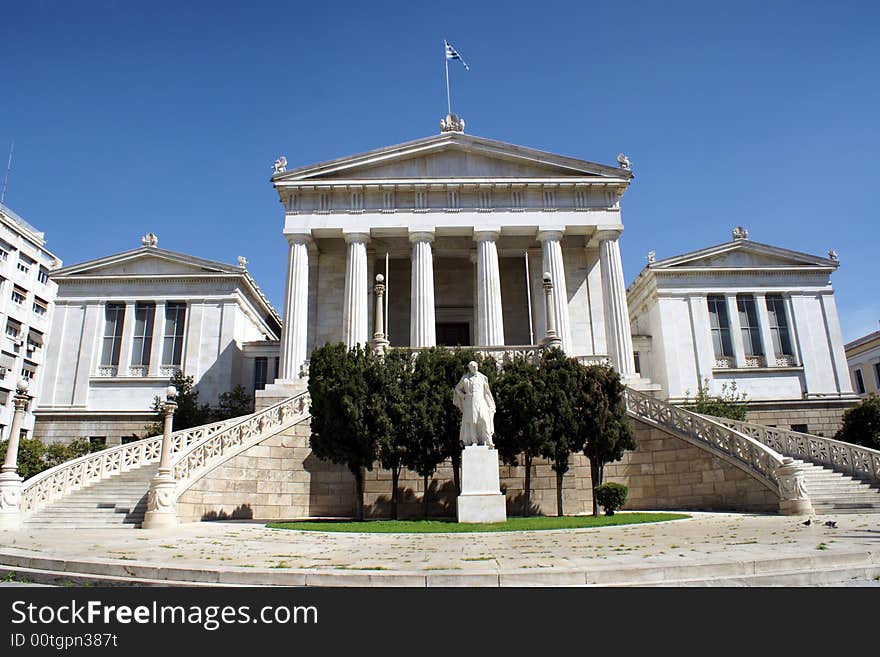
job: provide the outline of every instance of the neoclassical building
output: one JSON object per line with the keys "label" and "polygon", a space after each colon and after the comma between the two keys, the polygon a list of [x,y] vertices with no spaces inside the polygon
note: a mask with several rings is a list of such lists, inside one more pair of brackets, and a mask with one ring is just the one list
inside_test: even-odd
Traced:
{"label": "neoclassical building", "polygon": [[752,420],[778,427],[829,436],[836,431],[843,411],[855,402],[830,275],[840,266],[835,253],[821,257],[753,241],[743,228],[736,228],[731,241],[657,261],[650,253],[648,263],[628,289],[629,311],[640,371],[660,387],[659,396],[676,404],[694,396],[705,381],[713,394],[720,394],[722,385],[734,383],[747,395]]}
{"label": "neoclassical building", "polygon": [[880,331],[876,331],[845,344],[846,356],[851,375],[852,384],[857,395],[862,399],[872,395],[880,394]]}
{"label": "neoclassical building", "polygon": [[327,342],[367,343],[373,335],[374,310],[373,283],[379,273],[385,278],[388,338],[393,346],[471,345],[511,350],[539,344],[547,328],[542,275],[550,273],[554,325],[567,354],[598,360],[609,358],[625,378],[636,380],[623,273],[618,238],[623,230],[620,202],[633,176],[627,158],[619,156],[620,166],[608,166],[465,134],[453,116],[441,134],[289,171],[280,158],[272,180],[285,210],[284,234],[289,244],[284,325],[281,342],[279,385],[297,381],[312,349]]}
{"label": "neoclassical building", "polygon": [[219,395],[240,384],[251,390],[274,373],[280,327],[279,316],[247,270],[243,257],[236,266],[158,248],[156,235],[145,235],[139,248],[62,268],[50,274],[58,290],[43,380],[35,412],[37,419],[35,435],[47,442],[66,441],[81,437],[110,445],[130,439],[133,434],[143,435],[144,427],[156,416],[150,409],[155,396],[163,396],[170,377],[178,370],[193,378],[201,401],[216,405]]}

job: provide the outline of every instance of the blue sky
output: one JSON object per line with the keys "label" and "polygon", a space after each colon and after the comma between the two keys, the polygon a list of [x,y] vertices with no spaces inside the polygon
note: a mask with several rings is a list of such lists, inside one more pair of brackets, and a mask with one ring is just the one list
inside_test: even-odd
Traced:
{"label": "blue sky", "polygon": [[155,231],[162,247],[233,263],[237,255],[247,255],[253,275],[280,309],[287,247],[280,233],[284,214],[269,181],[272,162],[283,153],[294,167],[434,134],[446,104],[441,41],[448,37],[472,69],[452,68],[454,109],[466,119],[469,133],[609,164],[621,150],[631,157],[636,178],[623,200],[625,270],[628,283],[638,274],[651,248],[662,258],[728,240],[732,226],[745,225],[755,240],[821,255],[836,248],[842,265],[833,277],[845,340],[880,328],[880,297],[877,293],[877,189],[880,172],[879,111],[880,5],[873,2],[439,2],[300,3],[82,2],[37,2],[0,4],[1,81],[0,146],[3,161],[13,138],[16,150],[5,203],[48,234],[48,246],[68,264],[139,246],[139,235]]}

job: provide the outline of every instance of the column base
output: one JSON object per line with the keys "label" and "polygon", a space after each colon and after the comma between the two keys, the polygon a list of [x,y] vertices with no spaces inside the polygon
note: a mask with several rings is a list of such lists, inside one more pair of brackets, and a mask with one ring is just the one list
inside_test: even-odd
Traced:
{"label": "column base", "polygon": [[13,471],[0,474],[0,530],[15,530],[21,528],[21,515],[20,506],[22,482],[22,478]]}
{"label": "column base", "polygon": [[142,529],[165,529],[175,527],[178,523],[176,511],[176,482],[169,472],[161,472],[152,479],[147,501],[147,510],[141,525]]}

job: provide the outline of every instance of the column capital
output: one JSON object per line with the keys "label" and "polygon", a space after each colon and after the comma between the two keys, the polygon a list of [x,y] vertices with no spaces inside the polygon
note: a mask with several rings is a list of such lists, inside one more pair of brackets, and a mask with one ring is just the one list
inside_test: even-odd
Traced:
{"label": "column capital", "polygon": [[622,233],[622,228],[599,228],[594,235],[594,239],[600,242],[618,239]]}
{"label": "column capital", "polygon": [[500,235],[500,227],[483,227],[474,229],[473,238],[475,242],[490,241],[494,242],[497,241]]}
{"label": "column capital", "polygon": [[538,242],[553,241],[559,241],[562,239],[564,232],[564,228],[560,227],[550,227],[546,228],[542,227],[537,231],[536,238]]}
{"label": "column capital", "polygon": [[409,233],[409,240],[411,243],[420,242],[434,242],[434,232],[433,228],[427,229],[411,230]]}
{"label": "column capital", "polygon": [[297,233],[286,233],[285,237],[290,245],[299,244],[303,244],[307,245],[311,244],[313,240],[312,236],[310,232],[299,232]]}
{"label": "column capital", "polygon": [[343,231],[343,237],[348,244],[355,243],[368,243],[371,238],[369,232],[359,231]]}

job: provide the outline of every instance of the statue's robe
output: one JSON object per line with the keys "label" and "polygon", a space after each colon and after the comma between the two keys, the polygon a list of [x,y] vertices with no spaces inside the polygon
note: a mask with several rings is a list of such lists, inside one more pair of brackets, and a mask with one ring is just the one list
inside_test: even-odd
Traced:
{"label": "statue's robe", "polygon": [[465,374],[455,388],[456,406],[462,411],[462,419],[460,431],[460,440],[466,446],[476,444],[482,444],[493,445],[495,404],[489,388],[487,377],[481,373]]}

